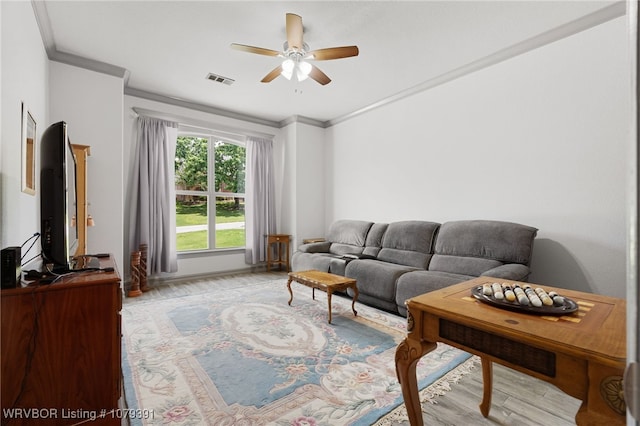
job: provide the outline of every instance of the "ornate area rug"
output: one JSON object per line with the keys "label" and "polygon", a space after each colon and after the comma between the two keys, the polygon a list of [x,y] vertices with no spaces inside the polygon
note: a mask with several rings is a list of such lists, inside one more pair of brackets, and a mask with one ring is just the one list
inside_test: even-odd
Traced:
{"label": "ornate area rug", "polygon": [[[334,295],[332,325],[328,324],[326,294],[316,290],[316,299],[312,301],[310,288],[292,283],[294,295],[292,306],[288,306],[289,295],[285,279],[238,286],[218,285],[212,281],[210,289],[203,293],[146,302],[141,298],[132,303],[125,302],[122,311],[123,346],[123,367],[127,408],[138,409],[143,418],[132,419],[132,424],[221,425],[371,425],[402,404],[401,390],[395,375],[394,355],[396,346],[406,335],[406,319],[356,303],[357,317],[353,315],[350,299]],[[417,368],[420,388],[425,388],[471,357],[468,353],[440,344],[436,350],[421,359]]]}

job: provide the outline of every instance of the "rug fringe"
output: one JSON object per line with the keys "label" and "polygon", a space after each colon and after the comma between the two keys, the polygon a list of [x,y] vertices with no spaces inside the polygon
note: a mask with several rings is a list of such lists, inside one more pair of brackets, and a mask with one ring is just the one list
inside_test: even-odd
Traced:
{"label": "rug fringe", "polygon": [[[426,403],[437,404],[437,397],[445,394],[451,390],[451,384],[457,384],[462,378],[475,370],[481,364],[480,357],[473,356],[424,389],[419,393],[421,405]],[[377,421],[373,426],[397,426],[401,424],[408,424],[408,418],[405,404],[403,402],[395,409]]]}

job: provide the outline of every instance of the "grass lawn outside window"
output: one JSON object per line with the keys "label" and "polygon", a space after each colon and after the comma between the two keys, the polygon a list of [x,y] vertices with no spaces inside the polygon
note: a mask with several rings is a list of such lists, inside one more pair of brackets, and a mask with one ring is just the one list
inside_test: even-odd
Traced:
{"label": "grass lawn outside window", "polygon": [[[204,250],[208,249],[207,210],[206,197],[199,197],[194,201],[186,202],[176,201],[177,251]],[[244,214],[244,201],[236,203],[234,199],[229,200],[218,197],[216,203],[216,231],[215,239],[217,248],[227,248],[244,247],[245,243]]]}

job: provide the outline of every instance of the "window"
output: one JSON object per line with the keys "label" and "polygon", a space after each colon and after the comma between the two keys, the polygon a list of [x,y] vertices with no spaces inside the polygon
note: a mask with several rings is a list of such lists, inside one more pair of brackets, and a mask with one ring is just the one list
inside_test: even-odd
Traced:
{"label": "window", "polygon": [[177,141],[175,161],[177,251],[212,250],[245,247],[245,215],[244,210],[245,192],[245,148],[243,143],[214,137],[180,133]]}

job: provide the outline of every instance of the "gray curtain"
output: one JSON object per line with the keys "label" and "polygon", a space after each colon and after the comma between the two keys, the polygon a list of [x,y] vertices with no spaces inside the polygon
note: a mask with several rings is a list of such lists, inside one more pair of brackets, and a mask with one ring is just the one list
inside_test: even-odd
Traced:
{"label": "gray curtain", "polygon": [[141,243],[148,244],[147,265],[147,273],[177,272],[175,192],[175,172],[174,167],[178,123],[140,116],[137,120],[137,142],[132,183],[131,211],[129,239],[131,252],[138,250]]}
{"label": "gray curtain", "polygon": [[245,259],[247,264],[255,264],[266,260],[265,234],[275,233],[276,228],[275,207],[275,191],[273,157],[273,140],[254,137],[248,137],[246,143],[246,165],[245,216],[246,244]]}

